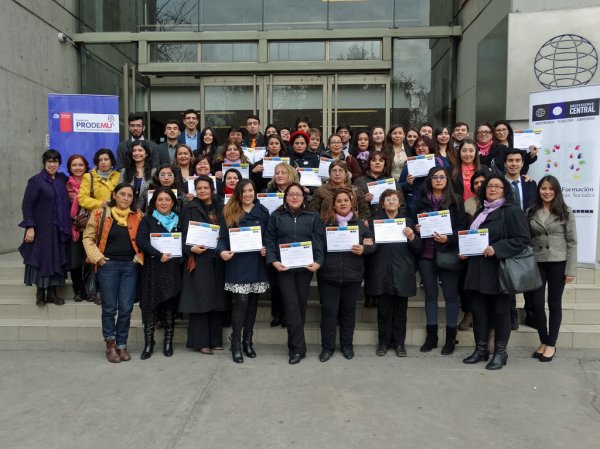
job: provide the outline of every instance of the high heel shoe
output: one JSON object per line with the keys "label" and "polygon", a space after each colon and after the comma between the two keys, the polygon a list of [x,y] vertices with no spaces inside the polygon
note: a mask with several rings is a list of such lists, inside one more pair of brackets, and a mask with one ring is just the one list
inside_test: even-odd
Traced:
{"label": "high heel shoe", "polygon": [[552,361],[554,356],[556,355],[557,350],[555,347],[552,356],[548,357],[544,356],[544,353],[540,354],[539,359],[540,362],[548,362]]}

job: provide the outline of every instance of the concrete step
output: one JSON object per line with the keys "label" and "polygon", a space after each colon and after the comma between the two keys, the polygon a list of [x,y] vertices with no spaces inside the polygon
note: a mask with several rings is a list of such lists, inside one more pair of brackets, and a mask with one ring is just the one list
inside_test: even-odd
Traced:
{"label": "concrete step", "polygon": [[[0,319],[0,340],[49,341],[102,341],[100,320],[47,320],[25,319]],[[600,325],[562,325],[558,346],[572,348],[600,348]],[[287,331],[281,328],[271,328],[268,323],[256,323],[253,339],[256,344],[276,344],[285,345],[287,341]],[[357,323],[354,338],[355,345],[377,345],[377,326],[373,323]],[[512,331],[510,345],[535,347],[539,343],[537,332],[533,329],[523,326],[517,331]],[[421,345],[425,338],[425,326],[418,324],[407,324],[406,344],[413,346]],[[305,330],[307,344],[320,344],[320,330],[317,323],[306,323]],[[132,320],[129,342],[143,342],[143,328],[140,320]],[[185,344],[187,335],[186,328],[187,322],[177,322],[174,341],[179,344]],[[474,346],[473,335],[471,331],[458,331],[459,346]],[[223,333],[224,342],[226,342],[231,329],[224,328]],[[440,329],[439,335],[441,348],[444,337],[444,328]],[[157,342],[162,341],[162,330],[157,330],[156,336]]]}

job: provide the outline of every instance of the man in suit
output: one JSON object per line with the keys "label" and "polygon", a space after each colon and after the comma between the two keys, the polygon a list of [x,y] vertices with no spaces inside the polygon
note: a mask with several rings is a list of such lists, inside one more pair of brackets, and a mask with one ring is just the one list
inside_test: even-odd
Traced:
{"label": "man in suit", "polygon": [[189,109],[183,112],[184,133],[183,131],[179,136],[178,141],[180,143],[187,144],[193,150],[191,151],[195,151],[201,146],[200,137],[200,133],[198,129],[199,120],[199,116],[196,110],[192,109]]}
{"label": "man in suit", "polygon": [[158,145],[159,163],[160,165],[169,164],[173,162],[179,137],[181,134],[178,121],[173,119],[167,121],[165,124],[164,134],[166,138],[166,141]]}
{"label": "man in suit", "polygon": [[264,147],[265,145],[265,140],[263,135],[260,131],[260,120],[258,116],[254,115],[249,115],[246,120],[246,129],[243,138],[242,146],[247,148]]}
{"label": "man in suit", "polygon": [[[536,194],[537,187],[536,182],[521,175],[521,171],[524,165],[524,153],[521,149],[510,148],[505,151],[505,160],[504,165],[506,173],[505,177],[512,186],[514,199],[524,212],[526,211]],[[524,293],[525,304],[524,308],[526,315],[525,320],[525,324],[530,327],[535,327],[535,319],[533,313],[533,307],[530,295]],[[518,329],[518,315],[516,309],[516,301],[513,297],[512,308],[512,326],[513,330]]]}
{"label": "man in suit", "polygon": [[[129,130],[130,138],[119,143],[117,149],[117,153],[116,170],[120,170],[125,167],[126,161],[131,157],[131,145],[134,140],[144,140],[144,136],[143,134],[145,130],[144,115],[141,113],[131,113],[128,118]],[[159,165],[159,158],[157,148],[155,143],[149,140],[147,142],[150,150],[152,161],[152,166],[157,168]]]}

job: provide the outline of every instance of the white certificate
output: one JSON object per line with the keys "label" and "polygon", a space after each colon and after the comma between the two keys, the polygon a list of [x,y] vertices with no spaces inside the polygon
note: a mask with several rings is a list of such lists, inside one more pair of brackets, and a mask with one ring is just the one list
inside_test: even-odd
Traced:
{"label": "white certificate", "polygon": [[173,257],[182,257],[182,235],[180,231],[175,233],[150,233],[150,240],[151,246],[159,251],[164,254],[169,254]]}
{"label": "white certificate", "polygon": [[408,157],[407,162],[406,161],[407,166],[408,174],[417,177],[422,177],[427,176],[431,168],[435,167],[435,156],[431,154],[427,155],[423,155]]}
{"label": "white certificate", "polygon": [[464,230],[458,232],[459,244],[459,255],[470,256],[474,256],[483,254],[483,252],[489,245],[489,238],[488,229],[480,229],[476,230]]}
{"label": "white certificate", "polygon": [[230,247],[230,251],[235,252],[250,252],[261,251],[263,246],[262,241],[261,226],[234,228],[229,229]]}
{"label": "white certificate", "polygon": [[514,136],[513,147],[519,149],[528,150],[531,145],[535,146],[540,150],[543,146],[542,129],[527,129],[525,130],[514,130]]}
{"label": "white certificate", "polygon": [[395,219],[389,219],[373,220],[374,226],[375,242],[379,244],[384,243],[392,243],[407,242],[407,238],[403,231],[406,227],[406,222],[405,218],[397,218]]}
{"label": "white certificate", "polygon": [[225,194],[224,197],[224,205],[226,205],[231,197],[232,197],[233,194]]}
{"label": "white certificate", "polygon": [[337,227],[326,227],[327,249],[328,252],[348,252],[352,250],[352,246],[359,245],[359,226],[339,226]]}
{"label": "white certificate", "polygon": [[373,198],[370,202],[370,204],[379,204],[380,197],[383,192],[384,191],[389,189],[396,190],[396,186],[394,178],[387,178],[389,179],[380,180],[367,183],[368,192],[373,194]]}
{"label": "white certificate", "polygon": [[[151,199],[152,199],[154,194],[154,190],[148,190],[147,193],[147,203],[149,206]],[[176,198],[177,198],[177,189],[171,189],[173,192]]]}
{"label": "white certificate", "polygon": [[[188,188],[188,193],[190,193],[194,196],[196,196],[195,185],[194,183],[197,176],[191,176],[187,178]],[[216,186],[216,177],[214,176],[209,176],[213,182],[213,191],[216,191],[217,187]]]}
{"label": "white certificate", "polygon": [[281,163],[285,163],[290,164],[290,157],[264,157],[263,160],[263,166],[264,168],[262,174],[263,178],[273,178],[275,169],[276,166]]}
{"label": "white certificate", "polygon": [[312,241],[306,242],[297,242],[279,245],[281,262],[285,267],[290,268],[305,267],[314,262],[312,246]]}
{"label": "white certificate", "polygon": [[421,226],[420,233],[421,238],[433,238],[433,231],[441,235],[452,235],[452,230],[451,219],[449,210],[442,210],[433,212],[418,214],[417,216],[419,225]]}
{"label": "white certificate", "polygon": [[263,158],[266,153],[266,147],[257,147],[253,148],[243,147],[242,149],[244,153],[250,162],[250,163],[254,164]]}
{"label": "white certificate", "polygon": [[329,168],[334,159],[324,157],[320,157],[320,161],[318,173],[321,178],[329,178]]}
{"label": "white certificate", "polygon": [[300,175],[300,184],[304,186],[321,186],[322,184],[321,179],[319,175],[319,168],[299,168],[298,171]]}
{"label": "white certificate", "polygon": [[186,241],[186,245],[193,246],[203,246],[212,249],[216,248],[220,226],[201,222],[190,221],[189,223]]}
{"label": "white certificate", "polygon": [[222,166],[223,180],[225,180],[225,175],[227,171],[231,169],[235,169],[240,172],[240,173],[244,179],[249,179],[249,164],[247,163],[223,163]]}
{"label": "white certificate", "polygon": [[261,204],[269,210],[269,214],[272,214],[279,206],[283,205],[283,201],[284,193],[279,192],[275,193],[260,193],[256,195]]}

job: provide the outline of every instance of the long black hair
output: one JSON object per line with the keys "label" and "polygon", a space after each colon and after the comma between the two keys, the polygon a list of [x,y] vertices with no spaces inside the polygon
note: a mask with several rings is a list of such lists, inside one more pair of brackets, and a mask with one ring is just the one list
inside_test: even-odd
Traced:
{"label": "long black hair", "polygon": [[443,191],[442,196],[442,201],[440,206],[444,209],[448,208],[453,204],[457,204],[462,201],[454,191],[452,183],[448,173],[445,168],[440,166],[432,167],[425,179],[424,183],[424,187],[421,191],[422,198],[426,198],[428,193],[433,193],[432,181],[432,177],[437,173],[441,171],[446,177],[446,186]]}
{"label": "long black hair", "polygon": [[565,203],[560,184],[557,178],[551,175],[546,175],[539,180],[537,187],[536,196],[534,197],[530,206],[527,212],[528,219],[532,218],[538,210],[542,209],[544,206],[540,193],[543,182],[548,182],[554,191],[555,196],[550,207],[550,212],[565,222],[568,218],[569,213],[567,204]]}
{"label": "long black hair", "polygon": [[146,158],[144,161],[144,179],[150,180],[152,175],[152,155],[148,143],[144,140],[134,140],[131,145],[131,149],[125,162],[125,168],[123,178],[125,182],[132,183],[136,173],[136,167],[135,163],[132,158],[133,148],[136,146],[141,146],[146,153]]}
{"label": "long black hair", "polygon": [[172,199],[173,203],[172,211],[177,214],[179,213],[178,206],[178,202],[172,189],[168,187],[162,187],[162,186],[155,189],[152,197],[149,203],[148,214],[152,214],[156,208],[156,204],[157,198],[160,193],[166,193]]}

